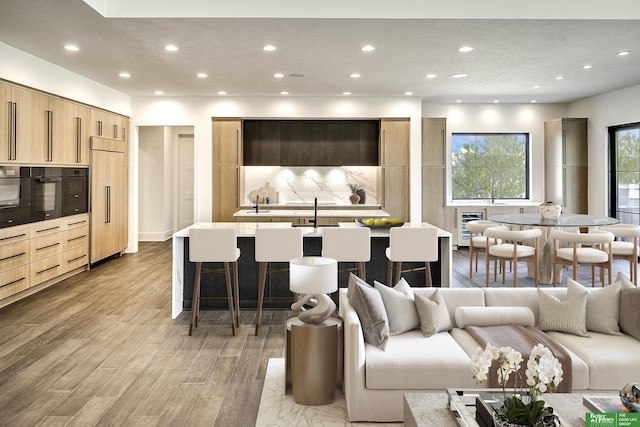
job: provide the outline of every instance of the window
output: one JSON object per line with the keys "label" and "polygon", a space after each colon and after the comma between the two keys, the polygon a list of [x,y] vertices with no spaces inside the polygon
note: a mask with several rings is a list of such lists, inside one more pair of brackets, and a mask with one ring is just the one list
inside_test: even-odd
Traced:
{"label": "window", "polygon": [[520,199],[529,199],[529,134],[522,133],[477,134],[455,133],[452,136],[452,195],[454,200],[466,199],[471,200]]}
{"label": "window", "polygon": [[610,203],[610,216],[617,218],[624,223],[640,225],[640,123],[626,125],[609,128],[610,164],[610,189],[609,193]]}

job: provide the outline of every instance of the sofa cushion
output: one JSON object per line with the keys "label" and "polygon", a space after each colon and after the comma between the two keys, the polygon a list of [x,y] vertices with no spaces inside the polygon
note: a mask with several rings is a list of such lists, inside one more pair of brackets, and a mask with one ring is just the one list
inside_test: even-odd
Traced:
{"label": "sofa cushion", "polygon": [[621,284],[617,282],[603,288],[587,290],[583,285],[569,278],[567,280],[567,298],[569,299],[582,294],[587,294],[586,317],[586,327],[588,331],[592,331],[615,335],[621,335],[618,324],[619,302],[620,288]]}
{"label": "sofa cushion", "polygon": [[637,340],[640,340],[640,288],[623,288],[620,294],[619,317],[619,324],[622,331],[623,332],[631,336]]}
{"label": "sofa cushion", "polygon": [[385,352],[366,344],[366,387],[372,389],[409,389],[424,390],[445,389],[449,387],[473,387],[476,382],[472,379],[470,358],[447,332],[437,333],[425,339],[419,330],[413,330],[400,335],[390,336]]}
{"label": "sofa cushion", "polygon": [[414,301],[414,295],[411,288],[404,278],[401,278],[395,287],[391,288],[379,282],[374,281],[374,287],[379,291],[383,301],[389,324],[389,331],[390,335],[396,335],[416,328],[420,326],[420,322]]}
{"label": "sofa cushion", "polygon": [[586,326],[586,312],[587,294],[580,294],[562,301],[542,290],[538,289],[538,300],[540,313],[539,320],[539,329],[546,331],[559,331],[581,336],[588,336]]}
{"label": "sofa cushion", "polygon": [[556,332],[548,332],[551,336],[586,362],[589,367],[589,388],[596,390],[618,390],[631,380],[640,378],[640,364],[637,359],[640,352],[640,341],[625,335],[617,336],[593,332],[590,338],[581,337],[569,334]]}
{"label": "sofa cushion", "polygon": [[497,326],[511,324],[515,324],[523,326],[535,326],[535,319],[532,310],[528,307],[469,307],[463,306],[457,308],[455,314],[456,324],[458,328],[463,328],[468,325],[477,326]]}
{"label": "sofa cushion", "polygon": [[382,298],[378,291],[351,273],[348,288],[348,297],[349,303],[354,309],[358,315],[361,324],[365,342],[366,342],[382,350],[386,348],[386,343],[389,337],[389,330],[388,321]]}
{"label": "sofa cushion", "polygon": [[446,305],[439,291],[437,289],[428,299],[420,295],[415,295],[415,304],[420,320],[421,330],[424,336],[428,337],[436,333],[450,330],[452,325]]}

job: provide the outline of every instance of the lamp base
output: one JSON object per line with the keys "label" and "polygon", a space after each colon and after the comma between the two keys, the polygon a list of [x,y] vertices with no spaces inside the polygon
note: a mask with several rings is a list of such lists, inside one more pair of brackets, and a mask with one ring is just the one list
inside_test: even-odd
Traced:
{"label": "lamp base", "polygon": [[[336,306],[332,299],[326,294],[305,294],[299,298],[298,301],[292,304],[291,309],[299,312],[298,319],[306,323],[311,323],[318,324],[323,322],[331,316],[336,311]],[[314,307],[310,309],[304,308],[305,303]]]}

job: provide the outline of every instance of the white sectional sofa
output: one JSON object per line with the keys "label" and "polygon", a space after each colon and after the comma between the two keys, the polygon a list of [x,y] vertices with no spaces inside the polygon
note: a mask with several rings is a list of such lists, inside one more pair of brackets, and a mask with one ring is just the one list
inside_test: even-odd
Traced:
{"label": "white sectional sofa", "polygon": [[[439,332],[425,338],[420,328],[389,336],[384,350],[365,342],[359,315],[349,301],[346,289],[340,289],[339,312],[344,321],[344,391],[350,421],[390,422],[403,420],[403,393],[440,392],[447,388],[466,388],[487,386],[476,384],[472,378],[470,356],[479,345],[467,332],[456,324],[456,308],[461,307],[529,307],[535,317],[535,325],[539,325],[539,296],[536,288],[410,288],[416,296],[431,297],[437,289],[446,305],[452,326],[451,330]],[[631,380],[640,380],[640,334],[634,329],[635,338],[627,334],[611,335],[590,330],[587,338],[563,332],[547,332],[566,348],[571,356],[573,376],[573,391],[617,391]],[[550,288],[543,291],[561,300],[567,298],[567,288]],[[585,304],[596,316],[601,315],[602,307],[594,303]],[[632,306],[640,314],[639,298],[633,298]],[[628,321],[637,322],[640,316],[636,313]]]}

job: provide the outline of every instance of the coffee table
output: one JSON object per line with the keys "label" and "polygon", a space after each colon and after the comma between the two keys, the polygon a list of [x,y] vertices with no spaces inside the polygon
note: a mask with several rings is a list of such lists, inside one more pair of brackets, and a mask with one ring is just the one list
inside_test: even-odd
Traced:
{"label": "coffee table", "polygon": [[[501,390],[489,389],[447,389],[445,393],[405,393],[404,398],[404,420],[405,426],[412,427],[442,426],[463,427],[479,427],[475,419],[475,398],[480,392],[485,393],[490,392],[501,393]],[[585,427],[585,414],[590,411],[583,406],[583,395],[575,393],[557,393],[555,394],[546,394],[543,398],[548,405],[554,408],[554,412],[559,415],[563,426]]]}

